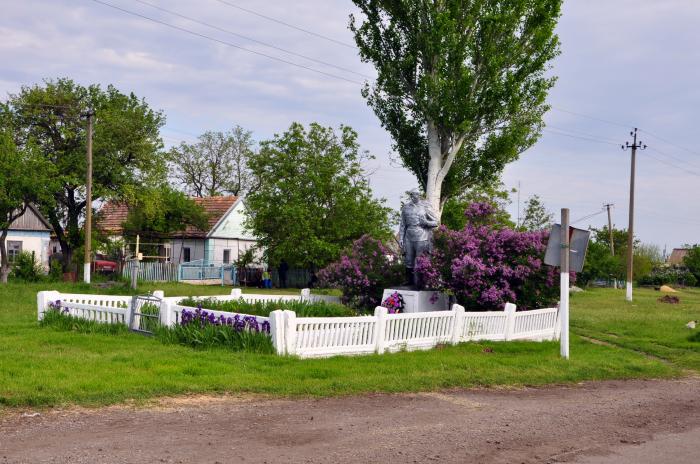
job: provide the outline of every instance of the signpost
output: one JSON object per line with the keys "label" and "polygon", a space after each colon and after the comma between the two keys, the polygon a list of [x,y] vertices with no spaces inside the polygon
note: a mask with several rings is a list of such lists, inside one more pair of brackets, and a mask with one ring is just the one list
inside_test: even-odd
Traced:
{"label": "signpost", "polygon": [[552,228],[549,238],[544,260],[545,264],[560,267],[560,299],[559,312],[561,325],[560,340],[560,353],[563,358],[569,359],[569,271],[579,272],[583,269],[590,233],[586,230],[569,227],[569,208],[561,208],[561,225],[555,224]]}

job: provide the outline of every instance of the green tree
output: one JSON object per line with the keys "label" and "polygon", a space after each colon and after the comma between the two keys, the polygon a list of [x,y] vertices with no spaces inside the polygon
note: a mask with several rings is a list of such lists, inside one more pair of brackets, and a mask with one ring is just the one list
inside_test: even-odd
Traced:
{"label": "green tree", "polygon": [[33,140],[45,160],[55,167],[55,187],[50,197],[39,203],[40,208],[51,224],[61,247],[64,270],[69,270],[75,252],[84,240],[81,224],[86,209],[85,188],[86,166],[86,128],[85,113],[92,109],[95,113],[93,153],[93,200],[98,201],[121,196],[126,189],[152,184],[154,179],[164,179],[166,171],[159,130],[165,120],[162,114],[149,108],[146,102],[132,94],[124,94],[111,85],[104,89],[97,85],[84,87],[68,79],[46,80],[42,85],[23,87],[19,93],[10,97],[9,103],[16,116],[21,136],[19,142],[21,147]]}
{"label": "green tree", "polygon": [[40,199],[47,186],[51,184],[52,166],[41,159],[32,145],[28,144],[24,147],[18,147],[15,142],[16,129],[11,112],[7,106],[0,104],[0,173],[0,238],[0,283],[6,283],[10,272],[10,266],[7,254],[6,240],[11,224],[25,213],[30,202],[34,202]]}
{"label": "green tree", "polygon": [[339,257],[341,251],[365,233],[380,238],[390,236],[389,209],[373,197],[360,163],[366,153],[360,152],[356,131],[342,125],[337,133],[332,129],[313,123],[306,130],[300,123],[293,123],[286,132],[260,144],[260,150],[250,158],[250,167],[259,184],[257,189],[248,196],[246,202],[248,213],[247,226],[256,236],[268,262],[274,266],[284,259],[290,267],[321,268]]}
{"label": "green tree", "polygon": [[168,158],[176,177],[186,191],[198,197],[221,195],[227,193],[234,195],[244,195],[254,188],[254,180],[248,168],[248,160],[253,152],[254,144],[251,132],[245,130],[239,126],[235,126],[230,132],[208,131],[198,137],[198,141],[191,144],[181,143],[179,147],[171,149]]}
{"label": "green tree", "polygon": [[532,231],[536,231],[550,228],[554,221],[553,214],[547,210],[542,201],[538,195],[533,195],[526,203],[522,222],[521,222],[520,227],[525,230]]}
{"label": "green tree", "polygon": [[366,84],[363,94],[384,127],[390,134],[405,167],[412,171],[425,191],[427,199],[439,215],[446,200],[462,191],[494,181],[507,163],[514,160],[537,140],[541,129],[547,93],[556,80],[547,73],[550,61],[559,53],[559,42],[554,30],[560,15],[561,0],[352,0],[366,19],[359,25],[352,15],[350,23],[362,60],[376,66],[377,78],[373,85]]}
{"label": "green tree", "polygon": [[687,255],[683,258],[683,263],[688,269],[696,278],[700,283],[700,245],[696,244],[688,247],[689,249]]}

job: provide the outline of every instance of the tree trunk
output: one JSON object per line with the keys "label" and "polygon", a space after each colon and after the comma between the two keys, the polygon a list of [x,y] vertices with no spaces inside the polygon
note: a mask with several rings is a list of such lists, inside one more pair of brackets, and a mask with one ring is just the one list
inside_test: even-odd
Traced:
{"label": "tree trunk", "polygon": [[430,157],[426,182],[426,199],[439,219],[441,218],[442,209],[440,200],[443,177],[441,171],[443,164],[442,160],[443,156],[438,131],[434,124],[430,120],[427,124],[429,157]]}
{"label": "tree trunk", "polygon": [[6,247],[7,230],[3,230],[0,234],[0,283],[7,284],[10,271]]}

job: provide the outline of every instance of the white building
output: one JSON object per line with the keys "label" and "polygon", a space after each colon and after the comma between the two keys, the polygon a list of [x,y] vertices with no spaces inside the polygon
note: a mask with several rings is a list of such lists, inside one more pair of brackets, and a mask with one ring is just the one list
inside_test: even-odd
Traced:
{"label": "white building", "polygon": [[38,211],[33,205],[28,205],[24,214],[15,220],[11,225],[5,243],[9,261],[11,264],[21,252],[28,252],[33,254],[36,261],[42,265],[48,271],[49,263],[49,248],[50,236],[52,228],[48,222]]}

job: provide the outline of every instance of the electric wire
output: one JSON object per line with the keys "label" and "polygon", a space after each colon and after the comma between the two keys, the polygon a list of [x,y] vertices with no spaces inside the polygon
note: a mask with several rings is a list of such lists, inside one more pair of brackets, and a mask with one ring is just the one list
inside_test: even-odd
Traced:
{"label": "electric wire", "polygon": [[337,44],[349,48],[354,49],[358,48],[355,45],[344,42],[306,29],[258,12],[224,0],[215,0],[225,5],[257,16],[282,25],[305,33]]}
{"label": "electric wire", "polygon": [[89,0],[95,3],[117,10],[129,15],[137,17],[201,38],[215,42],[241,50],[270,59],[313,72],[329,77],[341,80],[358,85],[362,85],[364,83],[334,74],[323,71],[317,69],[264,53],[246,48],[242,46],[185,28],[138,13],[101,0]]}
{"label": "electric wire", "polygon": [[266,42],[261,41],[256,39],[203,21],[198,20],[189,16],[167,9],[143,0],[133,0],[137,2],[178,17],[197,24],[222,32],[268,47],[290,55],[305,59],[316,63],[335,68],[342,71],[350,73],[369,79],[374,79],[373,77],[353,70],[345,67],[340,66],[299,53],[282,48]]}

